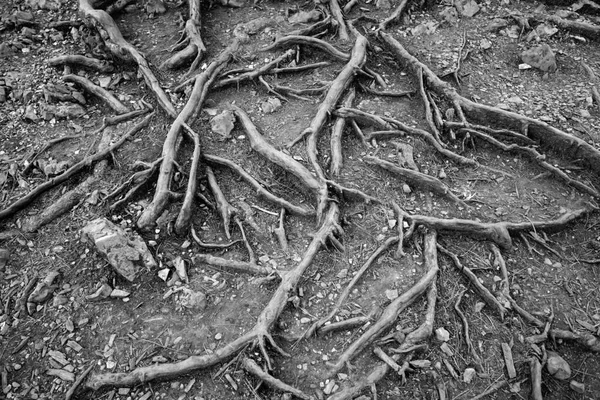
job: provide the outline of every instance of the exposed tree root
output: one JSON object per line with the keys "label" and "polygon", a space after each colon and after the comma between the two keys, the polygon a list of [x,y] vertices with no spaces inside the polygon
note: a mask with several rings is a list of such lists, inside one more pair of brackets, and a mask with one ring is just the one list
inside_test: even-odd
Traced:
{"label": "exposed tree root", "polygon": [[287,147],[291,147],[308,135],[307,151],[312,164],[318,176],[322,178],[323,174],[316,158],[317,154],[317,146],[319,135],[325,124],[331,111],[335,108],[343,93],[352,82],[357,72],[364,64],[366,60],[366,53],[367,41],[365,37],[361,35],[356,38],[351,57],[348,62],[331,84],[326,96],[319,106],[316,113],[309,126],[295,139]]}
{"label": "exposed tree root", "polygon": [[175,233],[182,235],[186,233],[191,224],[194,201],[198,182],[198,167],[202,152],[200,139],[199,135],[186,124],[182,125],[191,137],[194,144],[194,147],[188,180],[183,202],[174,226]]}
{"label": "exposed tree root", "polygon": [[479,372],[483,372],[482,360],[477,353],[474,347],[470,338],[469,327],[468,321],[466,317],[460,308],[460,303],[465,292],[463,289],[460,293],[456,302],[454,306],[456,312],[459,316],[461,320],[463,325],[464,335],[464,339],[467,346],[468,351],[470,352],[476,367]]}
{"label": "exposed tree root", "polygon": [[462,265],[456,254],[453,253],[438,244],[438,250],[452,259],[453,263],[458,270],[464,274],[474,288],[487,304],[488,306],[497,311],[500,317],[501,321],[503,321],[507,311],[506,309],[497,299],[483,284],[471,269]]}
{"label": "exposed tree root", "polygon": [[237,243],[241,242],[241,240],[235,240],[231,242],[227,243],[209,243],[203,242],[200,238],[192,225],[190,228],[190,232],[196,244],[203,249],[217,249],[221,250],[229,248]]}
{"label": "exposed tree root", "polygon": [[213,171],[211,167],[206,167],[206,171],[209,185],[214,198],[215,199],[216,207],[220,214],[222,219],[223,223],[224,230],[227,238],[231,240],[231,233],[230,228],[231,218],[235,216],[239,211],[229,203],[220,188],[217,181]]}
{"label": "exposed tree root", "polygon": [[143,55],[133,46],[125,40],[115,22],[109,14],[102,10],[94,9],[89,0],[79,0],[79,10],[85,17],[91,20],[99,31],[107,46],[113,55],[120,59],[130,60],[132,59],[138,64],[140,71],[144,77],[147,85],[157,98],[158,102],[161,106],[171,117],[175,118],[177,114],[174,107],[169,98],[162,88]]}
{"label": "exposed tree root", "polygon": [[158,171],[163,158],[159,158],[149,164],[139,162],[136,164],[147,167],[143,170],[135,173],[126,181],[106,196],[104,200],[109,201],[117,196],[129,187],[131,187],[123,197],[117,201],[111,204],[109,208],[113,211],[122,205],[127,203],[142,187],[148,183]]}
{"label": "exposed tree root", "polygon": [[27,175],[34,168],[35,162],[40,156],[48,150],[55,145],[67,140],[76,139],[82,137],[81,135],[70,135],[68,136],[64,136],[53,139],[44,144],[41,149],[31,156],[27,158],[23,163],[27,166],[23,170],[23,175]]}
{"label": "exposed tree root", "polygon": [[379,23],[379,25],[378,29],[383,31],[387,29],[390,24],[399,20],[408,4],[409,0],[401,0],[400,4],[398,5],[390,15]]}
{"label": "exposed tree root", "polygon": [[473,236],[477,239],[485,239],[490,240],[497,244],[501,247],[509,250],[513,244],[509,233],[516,233],[529,230],[536,230],[557,231],[563,229],[570,223],[594,210],[589,204],[583,207],[566,213],[556,219],[548,221],[508,222],[483,223],[474,220],[456,219],[442,219],[430,216],[405,214],[405,218],[410,221],[427,226],[440,231],[451,231],[458,232]]}
{"label": "exposed tree root", "polygon": [[544,145],[558,150],[574,159],[581,159],[596,172],[600,172],[600,152],[592,146],[583,140],[568,134],[541,121],[497,108],[473,102],[458,94],[453,87],[439,79],[435,73],[404,49],[402,45],[390,35],[380,31],[380,37],[398,61],[411,69],[414,75],[422,71],[429,88],[446,98],[452,103],[460,119],[466,122],[465,115],[474,120],[474,121],[519,131],[528,136],[537,140]]}
{"label": "exposed tree root", "polygon": [[285,212],[285,208],[282,208],[279,215],[279,223],[277,227],[273,231],[280,245],[281,249],[285,252],[287,252],[289,248],[286,234],[284,224]]}
{"label": "exposed tree root", "polygon": [[368,344],[372,343],[375,339],[395,322],[399,314],[427,289],[432,283],[435,284],[435,280],[439,269],[437,262],[436,237],[435,231],[430,231],[425,236],[425,248],[424,252],[427,271],[425,275],[413,286],[393,301],[385,308],[381,317],[358,339],[351,344],[340,356],[335,364],[330,364],[332,374],[336,373],[345,366],[365,348]]}
{"label": "exposed tree root", "polygon": [[318,201],[317,214],[317,219],[321,220],[328,197],[328,191],[325,183],[317,179],[301,164],[292,157],[276,149],[264,139],[247,114],[240,108],[232,104],[231,107],[241,122],[248,136],[252,149],[271,162],[281,167],[296,177],[302,182],[303,186],[315,195]]}
{"label": "exposed tree root", "polygon": [[542,366],[540,362],[536,357],[532,357],[529,361],[530,362],[531,384],[531,391],[530,398],[533,400],[543,400],[542,389]]}
{"label": "exposed tree root", "polygon": [[95,84],[88,79],[84,77],[76,75],[70,74],[63,76],[63,80],[67,82],[73,82],[78,84],[88,92],[96,96],[105,102],[112,109],[119,114],[124,114],[131,111],[125,106],[111,93],[107,90]]}
{"label": "exposed tree root", "polygon": [[429,175],[410,169],[403,168],[398,166],[393,163],[371,156],[366,156],[364,159],[367,164],[376,165],[394,174],[407,181],[412,185],[431,191],[456,203],[466,208],[468,207],[464,202],[451,192],[450,188],[438,179]]}
{"label": "exposed tree root", "polygon": [[292,214],[303,216],[310,216],[315,215],[314,210],[301,206],[294,205],[286,200],[275,195],[269,191],[258,181],[240,166],[232,161],[224,158],[208,154],[204,154],[202,158],[212,164],[224,165],[231,169],[235,172],[243,179],[254,188],[257,194],[266,200],[278,206],[283,208]]}
{"label": "exposed tree root", "polygon": [[248,372],[255,376],[267,384],[268,386],[286,393],[290,393],[294,396],[306,400],[311,400],[314,398],[306,394],[302,391],[285,383],[262,370],[258,364],[254,360],[244,357],[241,363],[242,368]]}
{"label": "exposed tree root", "polygon": [[12,215],[16,212],[30,204],[37,196],[58,185],[64,182],[73,176],[94,163],[103,159],[117,149],[132,136],[148,125],[154,113],[145,117],[143,121],[136,125],[122,136],[117,142],[103,150],[85,158],[71,167],[61,174],[49,180],[38,186],[26,195],[11,204],[6,208],[0,211],[0,220],[4,219]]}
{"label": "exposed tree root", "polygon": [[76,65],[91,69],[101,73],[109,73],[114,71],[114,67],[107,62],[93,58],[80,55],[64,55],[51,58],[47,62],[48,66]]}
{"label": "exposed tree root", "polygon": [[277,39],[274,43],[259,50],[262,51],[271,51],[271,50],[283,47],[288,47],[291,45],[305,45],[318,48],[337,60],[343,61],[347,61],[350,59],[351,55],[336,48],[327,42],[319,39],[308,36],[293,35],[289,35]]}
{"label": "exposed tree root", "polygon": [[172,50],[178,52],[166,60],[161,65],[161,69],[175,69],[187,63],[193,59],[190,67],[188,73],[189,74],[196,70],[206,51],[201,35],[202,24],[201,23],[201,4],[200,0],[188,0],[189,10],[189,19],[186,21],[184,31],[179,41]]}
{"label": "exposed tree root", "polygon": [[[332,129],[330,140],[331,154],[330,171],[331,175],[336,176],[340,174],[343,162],[342,147],[342,137],[346,124],[346,119],[342,117],[338,117]],[[352,87],[342,102],[344,107],[351,107],[355,97],[355,91]]]}
{"label": "exposed tree root", "polygon": [[237,51],[240,45],[239,39],[234,39],[230,45],[220,53],[220,55],[200,74],[196,76],[194,87],[186,104],[171,126],[163,143],[162,160],[157,181],[155,193],[152,201],[142,213],[137,222],[138,229],[148,229],[154,226],[156,220],[166,208],[174,196],[170,188],[173,174],[180,136],[180,132],[189,119],[193,116],[202,105],[207,93],[207,91],[215,79]]}
{"label": "exposed tree root", "polygon": [[341,41],[345,42],[349,40],[350,38],[344,17],[341,10],[339,2],[336,0],[329,0],[329,6],[331,13],[334,17],[337,23],[338,35]]}

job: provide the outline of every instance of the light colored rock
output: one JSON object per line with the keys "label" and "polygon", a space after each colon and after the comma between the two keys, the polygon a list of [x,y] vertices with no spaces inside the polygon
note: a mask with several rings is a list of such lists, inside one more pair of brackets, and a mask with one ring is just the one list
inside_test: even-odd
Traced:
{"label": "light colored rock", "polygon": [[466,383],[470,383],[473,379],[475,377],[476,373],[475,369],[471,368],[466,368],[463,374],[463,381]]}
{"label": "light colored rock", "polygon": [[213,117],[210,121],[212,131],[220,135],[224,138],[227,139],[231,138],[231,132],[234,128],[235,120],[236,120],[233,112],[229,110],[225,110]]}
{"label": "light colored rock", "polygon": [[554,72],[557,68],[555,55],[554,53],[548,44],[542,44],[542,45],[523,51],[520,56],[522,62],[527,64],[542,71],[547,72]]}
{"label": "light colored rock", "polygon": [[549,373],[555,378],[561,380],[568,380],[571,376],[571,369],[568,363],[557,353],[552,351],[547,351],[548,357],[546,366]]}
{"label": "light colored rock", "polygon": [[82,230],[82,238],[94,245],[98,251],[106,257],[108,261],[118,273],[130,282],[134,281],[139,271],[140,267],[144,266],[149,269],[158,266],[141,237],[135,232],[128,232],[104,218],[99,218],[87,224]]}
{"label": "light colored rock", "polygon": [[181,292],[180,301],[182,306],[187,308],[192,309],[199,311],[203,311],[206,307],[207,303],[206,299],[206,295],[202,292],[194,290],[187,288],[183,288]]}
{"label": "light colored rock", "polygon": [[273,97],[269,98],[261,104],[261,108],[263,112],[268,114],[277,111],[282,106],[281,101],[277,98]]}
{"label": "light colored rock", "polygon": [[584,394],[585,392],[585,387],[584,383],[581,383],[574,380],[571,380],[570,383],[570,388],[574,391],[580,394]]}
{"label": "light colored rock", "polygon": [[443,327],[440,327],[435,330],[436,339],[442,342],[446,342],[450,339],[450,335],[448,331]]}

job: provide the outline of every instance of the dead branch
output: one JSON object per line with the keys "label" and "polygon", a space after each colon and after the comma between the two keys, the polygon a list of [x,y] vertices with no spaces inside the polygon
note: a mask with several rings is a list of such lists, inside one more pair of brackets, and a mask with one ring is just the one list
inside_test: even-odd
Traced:
{"label": "dead branch", "polygon": [[358,339],[351,344],[340,356],[335,364],[329,364],[333,373],[337,372],[346,365],[365,348],[368,344],[372,343],[375,339],[395,322],[399,314],[427,289],[435,281],[439,268],[437,262],[436,239],[436,231],[430,231],[425,236],[425,263],[427,267],[427,272],[418,282],[400,296],[394,300],[385,308],[381,317]]}
{"label": "dead branch", "polygon": [[364,161],[368,164],[375,165],[393,173],[407,181],[412,185],[431,191],[443,197],[445,197],[466,208],[468,207],[464,202],[451,192],[450,188],[438,179],[429,175],[410,169],[402,168],[390,162],[371,156],[365,156]]}
{"label": "dead branch", "polygon": [[295,205],[282,198],[275,195],[269,191],[251,175],[240,166],[232,161],[218,156],[207,154],[203,154],[203,158],[210,163],[226,166],[238,174],[243,179],[253,187],[258,195],[276,205],[283,208],[293,214],[303,216],[310,216],[315,215],[314,210],[301,206]]}
{"label": "dead branch", "polygon": [[51,58],[47,61],[48,66],[76,65],[91,69],[101,73],[108,73],[113,72],[114,68],[111,64],[105,61],[93,58],[80,55],[64,55]]}
{"label": "dead branch", "polygon": [[264,372],[256,362],[250,358],[244,357],[241,362],[241,366],[245,370],[258,378],[269,386],[273,388],[281,391],[286,393],[290,393],[296,397],[306,400],[313,400],[313,397],[306,394],[302,391],[285,383],[269,374],[266,372]]}
{"label": "dead branch", "polygon": [[192,260],[194,264],[203,263],[214,269],[235,272],[249,273],[255,275],[269,275],[272,271],[251,261],[249,262],[228,259],[200,253],[193,256]]}
{"label": "dead branch", "polygon": [[189,98],[183,109],[172,124],[167,134],[163,144],[162,157],[159,174],[157,180],[155,193],[151,203],[144,209],[137,222],[137,227],[143,230],[155,226],[155,222],[173,198],[173,193],[170,188],[172,177],[174,173],[175,160],[177,155],[181,129],[203,104],[208,89],[216,77],[233,57],[239,48],[240,44],[240,40],[234,39],[230,45],[220,53],[218,57],[200,74],[196,76],[194,86]]}
{"label": "dead branch", "polygon": [[201,21],[201,4],[200,0],[188,0],[189,10],[189,17],[185,24],[184,33],[172,51],[178,52],[166,60],[160,65],[161,69],[174,69],[179,67],[193,59],[187,74],[190,74],[196,70],[206,51],[201,35],[202,26]]}
{"label": "dead branch", "polygon": [[[342,137],[346,124],[346,118],[338,117],[332,129],[330,140],[331,153],[330,172],[334,177],[339,175],[343,164],[342,145]],[[351,88],[342,103],[344,107],[351,107],[351,106],[356,94],[355,90]]]}
{"label": "dead branch", "polygon": [[124,114],[131,111],[125,106],[111,93],[107,90],[95,84],[88,79],[84,77],[76,75],[71,74],[63,76],[63,80],[67,82],[72,82],[76,83],[82,87],[88,92],[96,96],[105,102],[112,109],[119,114]]}
{"label": "dead branch", "polygon": [[30,204],[38,196],[48,190],[64,182],[84,169],[96,162],[105,158],[117,149],[136,133],[147,126],[154,115],[154,112],[145,118],[122,136],[117,142],[103,150],[99,151],[93,155],[87,157],[77,163],[61,174],[43,183],[18,200],[14,202],[4,209],[0,211],[0,220],[4,219],[12,215],[16,212]]}
{"label": "dead branch", "polygon": [[65,400],[70,400],[73,396],[78,387],[80,386],[89,374],[95,365],[97,363],[93,362],[92,362],[79,376],[75,381],[73,384],[66,393],[65,396]]}

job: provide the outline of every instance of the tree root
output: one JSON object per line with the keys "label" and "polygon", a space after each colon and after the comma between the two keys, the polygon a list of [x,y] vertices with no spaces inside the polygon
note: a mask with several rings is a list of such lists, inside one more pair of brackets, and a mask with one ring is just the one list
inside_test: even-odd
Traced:
{"label": "tree root", "polygon": [[477,353],[474,347],[470,338],[469,327],[468,321],[466,317],[460,308],[460,303],[464,294],[466,290],[461,291],[455,304],[454,303],[454,308],[456,312],[459,316],[461,320],[463,325],[464,334],[464,338],[468,351],[472,354],[473,361],[476,367],[477,371],[483,372],[483,368],[482,361],[480,357]]}
{"label": "tree root", "polygon": [[[217,257],[207,254],[195,254],[192,259],[195,264],[200,263],[204,263],[210,267],[220,271],[224,270],[232,272],[238,272],[247,273],[255,275],[268,275],[272,273],[272,270],[256,264],[255,262],[249,262],[226,259],[221,257]],[[238,240],[234,243],[240,242]]]}
{"label": "tree root", "polygon": [[531,391],[530,398],[533,400],[543,400],[541,385],[542,385],[542,366],[539,360],[534,356],[529,360],[530,364],[531,382]]}
{"label": "tree root", "polygon": [[596,172],[600,172],[600,152],[592,146],[583,140],[568,134],[541,121],[497,108],[473,102],[458,94],[453,87],[439,79],[434,72],[405,50],[403,46],[390,35],[383,32],[379,32],[380,37],[397,60],[411,69],[413,73],[423,72],[429,88],[446,98],[452,103],[460,119],[466,123],[466,115],[476,121],[505,128],[518,130],[530,137],[535,139],[544,145],[558,150],[568,155],[574,159],[581,159]]}
{"label": "tree root", "polygon": [[433,192],[443,197],[447,198],[461,206],[468,208],[469,206],[451,192],[450,188],[438,179],[429,175],[410,169],[403,168],[398,166],[393,163],[371,156],[366,156],[364,159],[367,164],[375,165],[386,170],[391,172],[407,181],[411,184]]}
{"label": "tree root", "polygon": [[137,222],[138,228],[145,230],[149,229],[155,225],[155,222],[169,204],[173,197],[173,193],[170,188],[172,176],[174,172],[175,161],[178,150],[179,139],[181,130],[187,122],[197,111],[202,105],[207,93],[208,89],[218,75],[239,49],[240,43],[239,39],[234,39],[232,43],[225,49],[220,54],[202,73],[196,76],[195,80],[194,87],[186,104],[175,120],[172,124],[163,143],[162,158],[163,160],[161,164],[155,192],[152,202],[148,206],[142,213]]}
{"label": "tree root", "polygon": [[212,168],[207,166],[206,169],[208,180],[209,185],[216,203],[216,207],[220,214],[223,222],[224,229],[227,239],[231,240],[231,235],[230,228],[231,218],[235,216],[239,211],[229,203],[225,197],[219,186],[213,171]]}
{"label": "tree root", "polygon": [[104,201],[108,201],[117,196],[129,187],[133,185],[121,199],[113,203],[109,207],[111,211],[116,209],[127,202],[136,194],[138,190],[142,188],[154,175],[158,170],[163,158],[159,158],[149,164],[144,164],[147,168],[141,171],[134,173],[129,179],[114,190],[105,197]]}
{"label": "tree root", "polygon": [[189,19],[186,21],[184,31],[181,38],[172,50],[178,52],[163,62],[160,67],[162,69],[175,69],[185,64],[193,59],[187,74],[189,75],[195,71],[207,50],[203,42],[201,35],[202,26],[201,21],[201,4],[200,0],[188,0],[189,10]]}
{"label": "tree root", "polygon": [[269,374],[263,371],[260,367],[254,360],[244,357],[241,362],[242,368],[251,374],[255,376],[272,388],[279,390],[286,393],[290,393],[294,396],[306,400],[313,400],[313,397],[306,394],[302,391],[285,383]]}
{"label": "tree root", "polygon": [[348,28],[346,25],[339,2],[336,0],[329,0],[329,8],[337,23],[338,35],[340,40],[343,42],[349,41],[350,37],[348,32]]}
{"label": "tree root", "polygon": [[109,73],[114,71],[114,67],[109,63],[105,61],[100,60],[93,58],[80,55],[63,55],[61,56],[53,57],[47,61],[47,64],[54,67],[64,65],[76,65],[91,69],[101,73]]}
{"label": "tree root", "polygon": [[43,183],[18,200],[14,202],[4,209],[0,211],[0,220],[7,218],[28,205],[41,194],[54,187],[64,182],[85,168],[100,160],[104,159],[122,145],[132,136],[148,125],[154,114],[154,112],[146,117],[140,123],[136,125],[122,136],[117,142],[103,150],[99,151],[93,155],[87,157],[77,163],[61,174]]}
{"label": "tree root", "polygon": [[257,194],[266,200],[286,210],[292,214],[303,216],[311,216],[315,215],[315,211],[306,207],[294,205],[286,200],[275,195],[269,191],[258,181],[240,166],[232,161],[224,158],[208,154],[204,154],[202,158],[212,164],[224,165],[234,171],[252,187],[253,187]]}
{"label": "tree root", "polygon": [[429,231],[425,237],[425,263],[427,266],[427,272],[417,283],[393,301],[385,308],[381,317],[358,339],[349,346],[338,359],[335,364],[329,364],[331,373],[336,373],[346,365],[364,349],[369,344],[375,340],[382,332],[390,327],[396,320],[399,314],[429,287],[434,284],[439,268],[437,263],[436,240],[436,235],[435,231]]}
{"label": "tree root", "polygon": [[269,161],[279,166],[299,179],[305,188],[318,198],[317,218],[320,222],[328,197],[328,192],[326,184],[320,181],[313,176],[310,171],[292,157],[276,149],[265,140],[247,114],[240,108],[232,104],[231,107],[241,122],[249,138],[251,148]]}
{"label": "tree root", "polygon": [[289,148],[293,146],[309,134],[307,150],[310,159],[317,176],[322,177],[323,173],[316,159],[317,153],[317,146],[319,135],[325,124],[329,115],[343,95],[343,93],[352,82],[357,72],[364,64],[366,60],[366,55],[367,39],[363,36],[359,34],[352,50],[352,55],[343,69],[332,82],[325,98],[319,106],[316,113],[309,126],[295,139],[287,146]]}
{"label": "tree root", "polygon": [[199,135],[186,124],[183,124],[183,126],[193,140],[194,147],[186,191],[184,197],[184,199],[174,226],[175,232],[180,235],[185,234],[190,227],[191,223],[194,202],[198,181],[198,167],[202,152],[200,139]]}
{"label": "tree root", "polygon": [[409,0],[401,0],[400,4],[396,7],[392,13],[385,19],[379,23],[378,29],[383,31],[387,29],[388,25],[399,20],[402,15],[408,4]]}
{"label": "tree root", "polygon": [[279,216],[279,224],[273,231],[279,243],[281,248],[284,252],[288,251],[289,247],[285,230],[284,224],[285,212],[285,208],[281,208]]}
{"label": "tree root", "polygon": [[177,114],[174,107],[169,98],[162,88],[143,55],[133,46],[125,40],[115,22],[109,14],[102,10],[94,9],[89,0],[79,0],[79,10],[85,17],[91,20],[99,31],[111,53],[118,58],[129,61],[132,59],[136,62],[144,78],[147,85],[157,98],[158,102],[161,106],[171,117],[175,118]]}
{"label": "tree root", "polygon": [[478,239],[485,239],[490,240],[497,244],[504,249],[510,249],[513,244],[509,233],[516,233],[533,229],[538,230],[556,231],[563,229],[571,222],[586,215],[595,209],[589,205],[583,207],[566,213],[556,219],[548,221],[508,222],[504,222],[484,223],[473,220],[457,219],[443,219],[421,215],[413,215],[405,214],[405,218],[410,221],[427,226],[440,231],[451,231],[458,232],[473,236]]}
{"label": "tree root", "polygon": [[242,241],[240,240],[235,240],[228,243],[207,243],[202,241],[198,235],[192,224],[190,227],[190,232],[194,240],[198,246],[204,249],[217,249],[221,250],[226,249]]}
{"label": "tree root", "polygon": [[109,107],[113,109],[116,113],[121,114],[129,113],[130,111],[127,107],[122,104],[114,95],[107,90],[95,84],[88,79],[77,75],[70,74],[63,76],[63,80],[67,82],[72,82],[76,83],[82,87],[88,92],[96,96],[105,102]]}
{"label": "tree root", "polygon": [[497,299],[481,282],[472,270],[461,263],[457,255],[451,252],[438,244],[438,250],[452,259],[453,263],[458,270],[464,274],[474,288],[487,304],[487,305],[498,312],[501,321],[503,321],[507,311],[506,309]]}
{"label": "tree root", "polygon": [[[340,174],[343,162],[342,147],[342,137],[346,124],[346,119],[342,117],[338,117],[332,129],[330,140],[331,154],[330,171],[331,175],[336,176]],[[351,107],[355,97],[355,91],[352,87],[342,102],[344,107]]]}
{"label": "tree root", "polygon": [[533,148],[520,146],[516,144],[507,145],[484,133],[471,128],[463,128],[459,131],[470,133],[507,152],[516,152],[524,155],[544,169],[550,172],[554,177],[570,186],[574,187],[581,191],[590,195],[596,198],[600,198],[600,193],[593,188],[579,181],[574,179],[569,176],[559,168],[545,161],[546,157]]}
{"label": "tree root", "polygon": [[337,60],[343,61],[347,61],[350,59],[351,55],[342,51],[337,49],[326,41],[308,36],[293,35],[289,35],[277,39],[275,42],[259,50],[264,52],[283,47],[287,47],[291,45],[305,45],[318,48]]}

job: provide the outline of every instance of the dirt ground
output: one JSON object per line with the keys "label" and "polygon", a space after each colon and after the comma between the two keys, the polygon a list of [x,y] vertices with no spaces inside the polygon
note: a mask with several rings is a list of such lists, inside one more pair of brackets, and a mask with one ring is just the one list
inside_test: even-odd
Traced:
{"label": "dirt ground", "polygon": [[[93,367],[72,398],[91,399],[266,399],[291,397],[243,369],[242,360],[249,357],[266,370],[266,355],[252,343],[208,368],[125,387],[109,386],[92,392],[85,379],[212,354],[252,330],[285,274],[302,262],[319,226],[315,217],[286,214],[284,226],[290,248],[283,250],[276,236],[280,207],[266,200],[229,168],[211,164],[224,197],[237,209],[258,265],[273,272],[267,277],[201,263],[196,255],[207,253],[229,260],[249,260],[243,241],[225,249],[208,250],[199,246],[190,234],[178,235],[171,229],[182,201],[173,200],[151,230],[140,230],[135,223],[153,199],[156,178],[151,180],[123,205],[110,209],[118,198],[104,199],[136,171],[135,161],[151,163],[158,159],[173,119],[160,107],[135,64],[112,59],[92,25],[82,25],[77,0],[3,0],[0,9],[0,209],[5,209],[36,187],[95,152],[102,136],[115,141],[144,117],[98,131],[105,117],[116,115],[104,102],[85,91],[81,115],[64,118],[47,112],[47,85],[64,83],[65,68],[47,65],[52,57],[76,53],[105,59],[115,70],[103,73],[75,66],[69,71],[104,86],[133,111],[151,104],[156,111],[149,124],[108,156],[103,172],[89,167],[39,196],[21,211],[0,220],[0,287],[0,345],[1,399],[61,399],[89,366]],[[338,196],[342,247],[330,242],[321,249],[288,297],[287,304],[271,330],[274,342],[291,356],[281,356],[269,342],[266,348],[273,367],[269,374],[316,399],[332,397],[363,379],[381,364],[370,343],[346,366],[335,371],[331,365],[376,322],[383,309],[418,282],[428,272],[424,237],[432,230],[419,226],[398,256],[395,243],[383,251],[357,283],[331,323],[364,316],[359,325],[298,340],[311,324],[328,314],[352,278],[378,248],[410,226],[394,212],[393,201],[408,214],[489,222],[530,223],[534,227],[512,235],[511,248],[501,250],[508,274],[506,281],[489,236],[439,230],[436,243],[455,254],[500,301],[507,292],[520,307],[557,329],[577,332],[600,341],[600,223],[596,196],[564,183],[523,153],[505,151],[473,136],[443,134],[444,148],[478,162],[480,167],[463,165],[443,156],[424,138],[405,133],[363,142],[348,121],[342,141],[343,165],[338,176],[330,176],[330,132],[337,115],[328,112],[329,120],[318,142],[319,160],[329,179],[378,199],[370,202]],[[547,22],[525,29],[515,16],[541,13],[600,23],[597,14],[537,2],[481,1],[474,16],[447,17],[451,3],[409,4],[402,18],[385,30],[440,77],[460,60],[460,86],[449,76],[443,78],[467,99],[543,121],[598,148],[600,141],[600,105],[591,93],[594,83],[584,65],[600,75],[600,48],[597,41]],[[478,292],[449,256],[438,250],[437,298],[433,331],[421,349],[409,352],[412,362],[405,381],[393,371],[355,395],[363,399],[470,399],[503,381],[509,384],[491,392],[486,399],[525,399],[532,393],[531,362],[557,352],[570,366],[570,377],[561,379],[543,366],[540,389],[544,399],[600,399],[600,348],[554,337],[532,344],[526,339],[543,332],[509,304],[503,318]],[[211,129],[211,119],[234,104],[244,110],[267,141],[313,171],[303,140],[289,149],[285,146],[309,126],[329,86],[347,63],[313,47],[295,45],[269,51],[260,50],[287,33],[314,23],[293,23],[302,12],[325,9],[328,2],[269,1],[235,7],[218,3],[202,4],[202,38],[208,50],[198,67],[201,72],[233,41],[235,27],[261,17],[267,19],[239,49],[225,71],[258,69],[290,48],[299,52],[279,67],[328,61],[318,68],[263,77],[268,84],[298,89],[326,89],[298,96],[270,93],[258,79],[210,90],[197,117],[187,122],[200,135],[203,153],[234,160],[274,194],[314,211],[317,203],[298,178],[255,152],[240,119],[226,137]],[[354,108],[429,131],[417,80],[374,35],[378,25],[400,2],[362,0],[345,15],[369,40],[366,65],[387,83],[384,89],[368,74],[358,73]],[[112,16],[125,39],[138,48],[179,112],[192,90],[176,91],[190,64],[175,70],[159,69],[177,42],[188,13],[186,3],[166,2],[167,12],[149,16],[144,2],[138,0]],[[87,222],[103,216],[128,231],[139,231],[159,265],[128,282],[80,234]],[[202,242],[220,244],[229,242],[207,178],[206,163],[200,162],[198,191],[209,200],[196,205],[191,222]],[[428,305],[425,293],[409,304],[374,343],[388,354],[423,323]],[[372,165],[369,155],[400,165],[398,142],[412,147],[417,170],[446,184],[450,197]],[[596,191],[598,172],[561,147],[533,144],[550,165]],[[74,208],[29,234],[22,228],[67,192],[92,176],[96,176]],[[520,52],[546,42],[556,56],[557,70],[548,72],[522,66]],[[193,149],[192,142],[183,137],[171,191],[185,193]],[[27,310],[27,291],[53,271],[58,273],[48,298]],[[558,230],[536,230],[534,221],[553,221],[584,206],[589,212]],[[165,282],[158,271],[174,270],[181,259],[188,268],[189,282]],[[343,42],[334,28],[319,37],[350,54],[355,38]],[[89,299],[103,284],[125,292],[121,298]],[[32,155],[50,140],[72,135],[41,154],[33,169],[25,170]],[[439,98],[440,114],[451,120],[452,105]],[[510,347],[516,373],[512,376],[502,349]],[[189,293],[203,293],[203,304],[191,306]],[[355,119],[366,136],[379,129]],[[242,239],[237,223],[230,224],[232,240]],[[467,332],[455,307],[458,300],[468,323]],[[403,97],[382,95],[374,91],[412,92]],[[67,27],[53,24],[71,20]]]}

